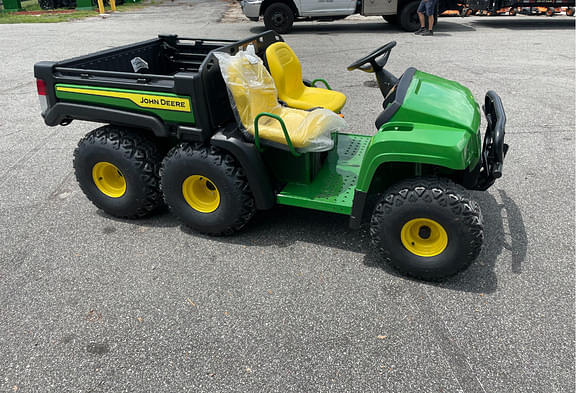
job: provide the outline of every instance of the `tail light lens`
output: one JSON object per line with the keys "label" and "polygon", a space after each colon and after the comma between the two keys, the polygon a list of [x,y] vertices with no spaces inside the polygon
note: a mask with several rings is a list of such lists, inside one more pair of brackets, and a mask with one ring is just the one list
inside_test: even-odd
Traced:
{"label": "tail light lens", "polygon": [[46,97],[47,93],[46,85],[45,81],[41,79],[37,79],[36,81],[38,96],[39,96],[40,104],[43,113],[48,108],[47,95]]}

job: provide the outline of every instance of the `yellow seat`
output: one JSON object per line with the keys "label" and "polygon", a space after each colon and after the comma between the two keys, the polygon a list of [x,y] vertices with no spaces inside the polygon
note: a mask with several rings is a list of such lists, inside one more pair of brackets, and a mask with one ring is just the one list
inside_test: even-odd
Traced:
{"label": "yellow seat", "polygon": [[346,96],[341,92],[319,88],[305,86],[302,80],[302,74],[301,65],[296,55],[286,43],[282,42],[277,42],[266,48],[266,57],[271,74],[278,90],[279,98],[289,106],[295,108],[307,110],[313,108],[320,107],[328,109],[338,114],[346,103]]}
{"label": "yellow seat", "polygon": [[[345,122],[337,115],[325,109],[306,111],[282,106],[278,102],[278,94],[272,78],[260,59],[254,55],[239,52],[235,57],[224,53],[216,53],[222,74],[232,97],[231,97],[240,121],[246,130],[254,136],[254,121],[257,115],[264,112],[279,116],[283,120],[293,146],[302,152],[313,151],[323,151],[331,149],[334,145],[330,133],[345,128]],[[287,141],[284,135],[280,122],[270,117],[261,117],[258,123],[258,133],[260,138],[282,144],[287,145]]]}

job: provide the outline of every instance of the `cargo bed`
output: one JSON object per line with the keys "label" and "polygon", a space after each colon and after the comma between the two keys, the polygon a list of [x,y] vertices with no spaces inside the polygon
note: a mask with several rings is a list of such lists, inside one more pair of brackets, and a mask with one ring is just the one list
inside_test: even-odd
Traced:
{"label": "cargo bed", "polygon": [[39,62],[34,67],[36,77],[43,86],[46,101],[43,115],[47,125],[66,125],[76,119],[148,129],[158,136],[173,136],[194,140],[206,140],[225,125],[236,120],[228,102],[227,90],[212,51],[222,51],[234,54],[242,47],[252,43],[260,53],[271,43],[282,39],[274,33],[270,32],[241,41],[186,38],[173,35],[161,35],[154,39],[103,51],[92,54],[58,62]]}

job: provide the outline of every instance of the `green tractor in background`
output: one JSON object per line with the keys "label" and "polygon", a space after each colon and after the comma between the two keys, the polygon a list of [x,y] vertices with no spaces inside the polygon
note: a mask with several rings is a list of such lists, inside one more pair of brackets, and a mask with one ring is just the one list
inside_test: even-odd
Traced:
{"label": "green tractor in background", "polygon": [[[299,60],[278,34],[271,31],[240,41],[183,38],[172,35],[61,62],[41,62],[34,66],[46,124],[64,126],[76,119],[109,123],[83,137],[75,152],[74,167],[81,189],[96,206],[117,217],[136,218],[148,215],[165,202],[185,225],[209,235],[230,235],[244,227],[258,210],[270,209],[279,204],[348,215],[353,229],[368,221],[373,243],[385,260],[404,274],[433,281],[461,272],[480,254],[483,238],[483,221],[479,206],[466,190],[487,190],[502,173],[503,160],[508,148],[504,141],[506,116],[500,99],[492,90],[486,94],[483,110],[488,124],[483,141],[480,131],[481,111],[470,90],[457,83],[409,67],[398,79],[384,68],[395,42],[389,43],[351,64],[347,69],[374,73],[383,96],[383,110],[375,122],[377,132],[367,136],[342,132],[340,112],[347,98],[322,80],[303,82]],[[327,88],[313,87],[321,81]]]}

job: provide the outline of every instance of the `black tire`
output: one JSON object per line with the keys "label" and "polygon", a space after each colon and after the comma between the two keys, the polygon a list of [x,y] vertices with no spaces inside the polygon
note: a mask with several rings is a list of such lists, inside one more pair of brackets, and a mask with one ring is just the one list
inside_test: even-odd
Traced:
{"label": "black tire", "polygon": [[[481,250],[483,238],[483,224],[479,205],[469,197],[463,188],[448,180],[437,178],[422,178],[407,180],[392,186],[376,205],[371,220],[370,231],[373,243],[387,262],[401,272],[407,275],[426,280],[437,280],[454,275],[468,267],[478,255]],[[403,230],[419,225],[427,220],[440,225],[444,231],[446,243],[440,244],[435,254],[424,256],[408,248],[415,243],[408,244]],[[435,230],[423,225],[418,228],[417,241],[423,242],[436,237],[437,233],[431,233]]]}
{"label": "black tire", "polygon": [[[77,180],[83,192],[94,205],[112,216],[123,218],[140,218],[148,215],[163,204],[159,186],[159,170],[162,156],[153,139],[139,131],[110,126],[103,126],[88,133],[79,143],[74,153],[74,167]],[[96,183],[95,167],[99,163],[110,163],[120,171],[125,183],[125,192],[120,196],[110,197]]]}
{"label": "black tire", "polygon": [[390,24],[396,25],[399,23],[399,19],[397,15],[386,15],[382,16],[385,21]]}
{"label": "black tire", "polygon": [[565,12],[566,16],[574,16],[575,12],[575,9],[571,7],[567,8]]}
{"label": "black tire", "polygon": [[412,1],[405,5],[402,9],[399,14],[399,21],[400,25],[405,31],[412,32],[418,30],[420,27],[420,23],[418,18],[417,11],[419,5],[419,1]]}
{"label": "black tire", "polygon": [[274,3],[269,5],[264,12],[264,23],[266,28],[274,31],[280,34],[284,34],[289,32],[292,28],[295,16],[293,11],[290,6],[284,3]]}
{"label": "black tire", "polygon": [[38,3],[41,9],[45,10],[49,10],[54,8],[54,5],[52,0],[38,0]]}
{"label": "black tire", "polygon": [[[182,143],[171,150],[163,161],[161,172],[161,188],[163,192],[165,201],[175,215],[186,225],[199,232],[217,236],[232,234],[246,225],[255,213],[255,202],[243,170],[232,156],[217,149],[199,144]],[[186,199],[184,195],[185,181],[191,177],[199,177],[206,182],[206,187],[216,191],[219,195],[219,201],[211,211],[202,212],[193,207]]]}

